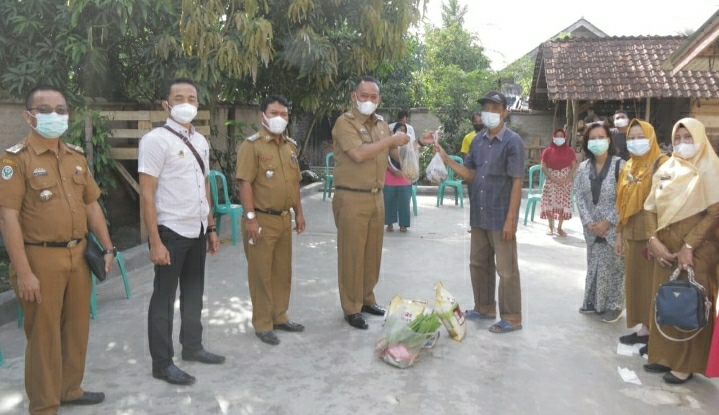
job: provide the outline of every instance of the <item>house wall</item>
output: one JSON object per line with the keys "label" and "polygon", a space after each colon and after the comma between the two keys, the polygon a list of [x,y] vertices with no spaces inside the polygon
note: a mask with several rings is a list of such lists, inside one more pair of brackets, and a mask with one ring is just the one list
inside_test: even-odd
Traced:
{"label": "house wall", "polygon": [[703,123],[706,129],[707,136],[715,151],[719,154],[719,99],[713,99],[709,100],[697,100],[692,103],[691,108],[691,116],[697,119]]}
{"label": "house wall", "polygon": [[510,118],[510,125],[523,139],[526,145],[537,145],[548,146],[551,142],[553,132],[555,128],[562,128],[565,122],[562,115],[558,114],[558,119],[555,123],[553,112],[533,112],[529,113],[521,112],[512,112]]}

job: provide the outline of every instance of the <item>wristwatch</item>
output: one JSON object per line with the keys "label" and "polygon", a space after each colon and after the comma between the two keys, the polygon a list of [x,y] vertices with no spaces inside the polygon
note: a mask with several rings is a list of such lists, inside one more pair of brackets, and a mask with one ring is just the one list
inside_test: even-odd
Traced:
{"label": "wristwatch", "polygon": [[117,256],[117,248],[113,246],[112,248],[108,249],[103,249],[103,255],[112,254],[114,258],[115,257]]}
{"label": "wristwatch", "polygon": [[250,212],[246,212],[246,217],[248,220],[252,220],[256,218],[256,215],[254,211],[248,211]]}

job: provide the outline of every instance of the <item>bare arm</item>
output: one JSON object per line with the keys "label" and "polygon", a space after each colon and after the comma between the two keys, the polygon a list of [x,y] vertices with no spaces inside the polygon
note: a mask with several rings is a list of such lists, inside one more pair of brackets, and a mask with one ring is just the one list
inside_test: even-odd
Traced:
{"label": "bare arm", "polygon": [[139,177],[141,204],[141,210],[148,233],[148,239],[150,246],[150,258],[152,262],[158,265],[166,265],[170,264],[170,255],[160,238],[159,234],[157,218],[157,213],[155,201],[155,195],[159,178],[140,172]]}
{"label": "bare arm", "polygon": [[376,142],[363,144],[358,147],[346,151],[347,154],[354,162],[359,163],[375,158],[377,155],[385,150],[390,149],[394,150],[394,155],[398,158],[396,146],[403,145],[409,142],[409,136],[404,133],[396,133],[394,135]]}
{"label": "bare arm", "polygon": [[2,232],[7,251],[11,261],[17,272],[18,295],[22,300],[30,302],[41,302],[40,287],[39,281],[32,271],[26,254],[22,232],[19,220],[19,211],[2,206],[0,206],[0,220],[2,224]]}
{"label": "bare arm", "polygon": [[439,149],[442,159],[448,167],[450,167],[454,172],[465,180],[469,183],[473,182],[476,171],[468,168],[450,158],[442,148],[438,144],[434,147]]}
{"label": "bare arm", "polygon": [[[216,226],[215,222],[214,217],[212,213],[213,207],[213,203],[209,181],[209,177],[205,179],[206,193],[206,198],[209,206],[209,210],[207,218],[208,224],[208,228]],[[212,232],[207,232],[207,252],[213,255],[218,252],[220,243],[219,240],[219,236],[216,231]]]}

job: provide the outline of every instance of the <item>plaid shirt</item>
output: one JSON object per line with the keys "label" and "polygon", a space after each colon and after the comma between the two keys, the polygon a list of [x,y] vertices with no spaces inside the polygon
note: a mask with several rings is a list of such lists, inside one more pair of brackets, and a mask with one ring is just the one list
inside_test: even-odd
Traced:
{"label": "plaid shirt", "polygon": [[[504,126],[492,140],[488,136],[489,132],[486,128],[473,140],[468,154],[465,159],[465,167],[476,171],[472,189],[470,215],[470,226],[492,231],[502,231],[509,208],[513,178],[523,178],[525,174],[525,162],[526,158],[523,141],[518,134]],[[514,220],[518,222],[518,212]]]}

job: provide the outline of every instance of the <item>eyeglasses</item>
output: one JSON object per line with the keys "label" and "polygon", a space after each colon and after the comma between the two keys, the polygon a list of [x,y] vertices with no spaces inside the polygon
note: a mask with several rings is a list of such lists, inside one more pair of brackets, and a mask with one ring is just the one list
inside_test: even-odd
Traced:
{"label": "eyeglasses", "polygon": [[47,105],[40,105],[42,106],[31,108],[26,109],[29,111],[37,110],[40,114],[49,114],[54,112],[60,115],[63,115],[68,114],[68,109],[65,107],[61,106],[54,108],[51,107]]}

